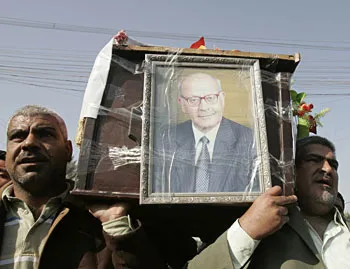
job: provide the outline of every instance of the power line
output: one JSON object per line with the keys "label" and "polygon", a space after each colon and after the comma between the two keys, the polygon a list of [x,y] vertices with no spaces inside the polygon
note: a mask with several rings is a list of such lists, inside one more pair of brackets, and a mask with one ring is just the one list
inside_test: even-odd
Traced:
{"label": "power line", "polygon": [[[16,77],[20,79],[22,78],[35,79],[39,81],[42,80],[49,80],[52,82],[76,83],[80,83],[85,85],[88,79],[88,75],[82,75],[82,70],[52,69],[51,66],[47,67],[41,63],[39,64],[40,68],[38,67],[24,67],[21,62],[21,66],[0,65],[0,73],[4,76]],[[331,85],[333,86],[337,85],[337,88],[339,91],[341,86],[345,90],[349,90],[348,86],[350,82],[347,77],[343,77],[336,79],[308,79],[314,76],[307,76],[297,81],[298,87],[305,88],[307,89],[307,85],[314,86],[317,82],[318,86],[316,90],[314,87],[310,90],[309,95],[320,96],[348,96],[348,93],[338,93],[333,90],[333,93],[321,93],[313,92],[319,90],[327,85]],[[82,78],[85,80],[78,80],[78,78]],[[74,80],[69,78],[75,78]],[[76,75],[72,74],[76,73]]]}
{"label": "power line", "polygon": [[[115,29],[100,27],[92,27],[86,26],[65,24],[59,23],[47,22],[30,20],[26,20],[17,18],[5,17],[0,17],[0,24],[5,24],[17,26],[28,26],[41,27],[46,29],[69,30],[79,31],[84,32],[98,33],[102,33],[115,34],[116,33]],[[163,36],[171,35],[181,37],[190,37],[188,38],[195,36],[199,38],[200,34],[181,34],[177,33],[171,34],[163,32],[140,31],[134,30],[127,30],[134,33],[153,33],[160,34]],[[314,43],[334,43],[334,40],[306,40],[307,42]],[[264,37],[249,38],[254,41],[265,40],[271,40]],[[287,41],[294,42],[305,42],[305,40],[296,39],[292,40],[291,39]],[[336,41],[337,43],[350,44],[350,41],[346,41],[340,40],[341,41]],[[272,40],[282,42],[287,40],[285,39],[273,38]],[[229,36],[217,36],[217,38],[226,38]],[[246,37],[235,37],[240,39],[244,39]]]}
{"label": "power line", "polygon": [[1,65],[0,64],[0,68],[6,68],[6,69],[10,68],[18,70],[36,70],[47,71],[62,72],[66,72],[70,73],[73,72],[77,72],[81,73],[81,70],[74,70],[60,69],[38,68],[31,67],[19,66]]}
{"label": "power line", "polygon": [[[21,60],[28,60],[26,61],[7,61],[0,65],[0,72],[9,81],[8,77],[25,78],[31,80],[36,80],[36,83],[32,82],[26,82],[27,84],[35,86],[42,80],[51,80],[52,83],[56,82],[69,83],[86,83],[86,81],[67,79],[67,77],[72,77],[87,78],[87,75],[79,75],[83,72],[88,74],[91,69],[90,61],[85,61],[81,59],[82,56],[78,58],[71,54],[55,54],[42,53],[42,50],[37,52],[33,49],[29,49],[30,53],[23,53],[23,50],[16,49],[9,49],[13,52],[15,51],[19,52]],[[298,80],[298,85],[304,87],[313,86],[317,83],[318,90],[324,86],[331,85],[340,88],[347,89],[350,82],[348,77],[350,66],[343,65],[339,65],[331,67],[328,64],[323,66],[318,64],[314,67],[304,68],[303,72],[296,75],[300,80]],[[88,27],[73,25],[34,21],[30,21],[11,18],[0,18],[0,24],[5,24],[28,27],[40,28],[81,32],[102,33],[114,34],[115,30],[104,28]],[[293,44],[284,42],[262,42],[251,39],[235,39],[231,37],[221,37],[209,36],[205,39],[223,42],[245,42],[257,44],[289,46],[301,45],[304,46],[305,44]],[[198,36],[183,34],[173,34],[157,32],[133,31],[128,32],[135,35],[156,38],[175,39],[182,39],[197,38]],[[314,92],[307,95],[320,96],[348,96],[348,93],[316,93]],[[306,44],[314,48],[322,49],[326,48],[345,49],[350,50],[350,47],[329,46],[325,47],[317,45]],[[329,63],[338,63],[337,61],[333,61],[322,59],[310,63],[322,62]],[[13,55],[2,54],[0,48],[0,57],[18,57],[17,53]],[[73,90],[69,88],[58,87],[56,83],[53,87],[60,90]],[[332,72],[332,79],[328,79],[331,76],[321,77]],[[58,72],[58,75],[49,72]],[[70,75],[75,72],[78,75]],[[341,42],[347,44],[350,42]],[[51,68],[54,66],[58,68]],[[61,79],[56,77],[63,77]]]}
{"label": "power line", "polygon": [[309,93],[306,95],[311,96],[350,96],[350,93]]}
{"label": "power line", "polygon": [[[92,61],[86,60],[84,61],[80,59],[75,59],[71,56],[67,55],[61,56],[63,55],[50,55],[50,57],[37,57],[37,55],[33,56],[23,55],[22,53],[18,53],[20,54],[20,59],[40,60],[60,61],[68,62],[85,63],[85,65],[84,64],[80,64],[80,66],[90,66]],[[0,54],[0,57],[11,58],[18,58],[18,54],[10,55],[12,54]],[[42,56],[46,56],[43,54],[39,55]],[[57,58],[52,58],[54,56]]]}
{"label": "power line", "polygon": [[[14,51],[18,50],[33,51],[37,51],[41,52],[43,51],[56,52],[60,51],[61,52],[72,52],[81,54],[81,52],[94,54],[95,52],[94,50],[90,50],[74,49],[62,49],[51,47],[38,47],[34,48],[30,47],[23,47],[21,43],[21,46],[18,47],[14,46],[9,47],[7,46],[0,46],[0,50],[9,50]],[[88,55],[87,53],[86,55]]]}
{"label": "power line", "polygon": [[[41,84],[28,82],[17,80],[6,78],[0,76],[0,80],[9,81],[7,82],[12,82],[20,84],[22,84],[39,87],[48,89],[52,89],[68,91],[83,93],[85,91],[83,90],[76,89],[70,88],[64,88],[60,87],[52,86],[45,84],[46,85]],[[75,94],[74,96],[76,96]]]}
{"label": "power line", "polygon": [[[81,83],[86,84],[86,81],[71,80],[65,79],[61,79],[46,77],[40,77],[40,79],[45,80],[55,81],[71,83]],[[37,78],[39,77],[32,76],[28,76],[21,74],[22,75],[10,74],[1,74],[4,75],[12,77],[25,78]]]}
{"label": "power line", "polygon": [[[83,92],[86,90],[80,89],[75,89],[64,87],[61,86],[70,86],[72,85],[62,84],[53,84],[56,86],[50,86],[46,84],[39,84],[41,80],[36,80],[36,83],[32,82],[26,82],[22,79],[23,80],[17,80],[9,79],[6,77],[1,76],[3,79],[8,81],[15,82],[20,82],[24,84],[28,84],[28,85],[44,87],[53,88],[55,89],[67,91]],[[333,97],[340,96],[350,96],[350,93],[308,93],[308,96],[320,96],[324,97],[325,96],[329,97],[335,96]],[[50,78],[39,78],[45,80],[49,80],[52,82],[56,82],[56,81],[60,82],[64,82],[71,83],[69,82],[83,83],[85,86],[85,82],[81,81],[63,80],[54,79]],[[11,76],[20,78],[24,78],[37,79],[37,77],[31,76],[10,75],[7,76]]]}
{"label": "power line", "polygon": [[[345,51],[350,51],[350,46],[321,45],[318,43],[328,43],[331,41],[311,41],[316,43],[316,45],[312,44],[304,44],[299,42],[292,43],[288,43],[284,41],[260,41],[267,39],[259,38],[261,39],[234,38],[227,36],[220,36],[206,35],[206,40],[216,43],[235,44],[241,44],[259,46],[289,47],[301,49],[317,49],[322,50]],[[36,21],[19,19],[18,18],[0,17],[0,24],[25,27],[53,30],[58,30],[99,34],[112,35],[116,34],[116,30],[114,29],[98,27],[91,27],[76,25],[65,24],[49,22]],[[130,36],[159,39],[180,40],[196,40],[200,35],[195,34],[171,33],[144,31],[126,30]],[[349,44],[349,42],[336,42],[338,43]]]}

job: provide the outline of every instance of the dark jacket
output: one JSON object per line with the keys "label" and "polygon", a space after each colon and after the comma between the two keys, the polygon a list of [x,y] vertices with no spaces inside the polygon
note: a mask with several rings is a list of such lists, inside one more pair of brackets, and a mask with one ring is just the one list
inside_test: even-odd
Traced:
{"label": "dark jacket", "polygon": [[[256,191],[259,189],[257,177],[256,149],[254,141],[254,135],[252,130],[244,126],[227,119],[223,118],[220,124],[216,137],[212,159],[210,166],[210,179],[208,192],[241,192],[247,190],[252,190]],[[196,156],[195,141],[191,121],[187,121],[162,132],[161,136],[155,142],[156,161],[154,165],[155,177],[154,191],[159,192],[173,192],[178,193],[195,192],[195,154]],[[170,182],[170,186],[161,185]]]}
{"label": "dark jacket", "polygon": [[309,269],[324,269],[325,267],[311,237],[304,219],[297,208],[295,207],[289,209],[290,221],[282,227],[283,228],[267,238],[263,239],[255,251],[247,268],[268,268],[275,269],[273,268],[296,269],[302,268]]}
{"label": "dark jacket", "polygon": [[[86,210],[79,207],[68,202],[64,202],[53,222],[48,234],[39,263],[39,269],[71,269],[75,268],[92,269],[97,269],[114,268],[121,269],[132,268],[130,269],[166,268],[164,264],[160,261],[158,254],[146,237],[145,233],[139,228],[126,235],[112,237],[103,232],[101,223]],[[0,202],[0,247],[2,243],[6,213],[2,199]],[[3,191],[0,191],[0,198]]]}
{"label": "dark jacket", "polygon": [[[290,221],[282,227],[282,229],[262,240],[245,266],[242,268],[249,269],[311,269],[325,269],[325,266],[314,244],[304,220],[296,207],[289,209]],[[229,247],[226,239],[227,235],[225,232],[219,239],[191,261],[189,263],[188,269],[233,269],[232,260],[230,254]]]}

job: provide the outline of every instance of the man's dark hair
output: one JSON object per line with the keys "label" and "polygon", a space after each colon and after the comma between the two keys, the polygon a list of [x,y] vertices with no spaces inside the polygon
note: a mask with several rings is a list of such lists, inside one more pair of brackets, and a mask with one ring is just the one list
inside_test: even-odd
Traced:
{"label": "man's dark hair", "polygon": [[301,162],[302,161],[305,154],[305,150],[309,145],[313,145],[316,144],[325,146],[331,149],[334,154],[335,152],[335,147],[333,143],[327,139],[323,137],[317,136],[309,136],[297,140],[296,145],[296,153],[295,162],[297,167]]}
{"label": "man's dark hair", "polygon": [[0,150],[0,160],[4,160],[5,162],[6,155],[6,151]]}

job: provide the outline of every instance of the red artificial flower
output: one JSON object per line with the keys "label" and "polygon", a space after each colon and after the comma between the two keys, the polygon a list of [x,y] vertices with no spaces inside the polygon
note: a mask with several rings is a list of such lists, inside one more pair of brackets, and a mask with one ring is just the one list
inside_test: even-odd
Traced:
{"label": "red artificial flower", "polygon": [[297,113],[298,116],[300,117],[304,116],[305,112],[304,110],[298,110]]}
{"label": "red artificial flower", "polygon": [[306,103],[302,104],[299,106],[302,111],[307,112],[311,112],[312,108],[313,108],[313,104],[304,104]]}
{"label": "red artificial flower", "polygon": [[127,45],[128,39],[128,37],[125,31],[126,30],[122,30],[118,32],[117,35],[114,36],[114,38],[119,45]]}
{"label": "red artificial flower", "polygon": [[190,48],[197,49],[201,47],[201,46],[205,46],[205,42],[204,37],[201,37],[201,38],[190,46]]}
{"label": "red artificial flower", "polygon": [[301,110],[307,112],[308,112],[309,107],[308,106],[307,104],[302,104],[300,107]]}
{"label": "red artificial flower", "polygon": [[[301,92],[299,93],[291,89],[290,94],[291,92],[292,108],[293,116],[297,116],[298,132],[297,134],[298,138],[301,138],[308,135],[312,132],[312,133],[317,134],[317,126],[322,126],[320,119],[322,117],[331,109],[328,108],[324,109],[317,113],[314,113],[314,115],[311,115],[314,105],[311,103],[307,104],[303,101],[306,96],[306,92]],[[305,131],[308,130],[308,132]]]}

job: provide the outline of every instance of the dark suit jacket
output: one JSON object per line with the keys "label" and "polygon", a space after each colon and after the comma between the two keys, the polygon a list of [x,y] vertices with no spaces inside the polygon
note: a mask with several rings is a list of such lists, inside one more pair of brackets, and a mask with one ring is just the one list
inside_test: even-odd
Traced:
{"label": "dark suit jacket", "polygon": [[[290,215],[290,221],[274,234],[262,240],[248,262],[243,268],[248,269],[320,269],[324,269],[325,267],[318,253],[310,235],[307,227],[303,218],[296,207],[289,209]],[[188,269],[211,269],[215,268],[220,269],[233,269],[227,238],[227,233],[224,233],[219,239],[188,263]]]}
{"label": "dark suit jacket", "polygon": [[298,268],[318,269],[325,268],[320,256],[314,244],[304,219],[296,207],[294,207],[289,210],[290,220],[281,230],[261,241],[261,242],[255,251],[249,264],[244,268],[271,268],[300,269]]}
{"label": "dark suit jacket", "polygon": [[[208,192],[240,192],[249,189],[259,190],[257,176],[253,177],[257,172],[257,166],[255,163],[256,149],[254,146],[254,136],[252,130],[246,127],[225,118],[223,118],[220,125],[215,142],[210,171],[210,179]],[[156,151],[158,154],[157,160],[161,160],[154,166],[155,176],[155,186],[153,190],[157,192],[173,192],[178,193],[195,192],[195,156],[196,152],[195,145],[195,140],[192,128],[192,121],[186,121],[163,132],[155,145],[159,147]],[[165,177],[165,184],[162,184],[163,180]]]}

